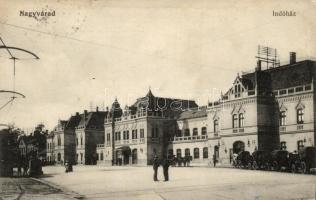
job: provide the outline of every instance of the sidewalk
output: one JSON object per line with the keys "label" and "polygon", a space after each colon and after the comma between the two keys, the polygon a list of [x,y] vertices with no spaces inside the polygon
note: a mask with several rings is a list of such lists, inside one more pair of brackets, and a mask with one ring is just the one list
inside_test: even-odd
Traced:
{"label": "sidewalk", "polygon": [[74,195],[63,192],[62,190],[32,178],[14,178],[0,177],[0,200],[28,200],[32,199],[39,200],[53,199],[58,200],[75,199]]}

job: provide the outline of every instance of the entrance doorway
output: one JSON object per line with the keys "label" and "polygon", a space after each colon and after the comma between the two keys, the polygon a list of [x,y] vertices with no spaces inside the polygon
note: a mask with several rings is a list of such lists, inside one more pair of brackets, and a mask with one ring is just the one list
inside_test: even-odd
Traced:
{"label": "entrance doorway", "polygon": [[245,150],[245,143],[241,141],[237,141],[233,143],[233,153],[236,154],[234,153],[238,154],[243,151]]}
{"label": "entrance doorway", "polygon": [[125,146],[118,148],[116,151],[116,164],[119,165],[128,165],[130,163],[131,151],[130,147],[126,146]]}

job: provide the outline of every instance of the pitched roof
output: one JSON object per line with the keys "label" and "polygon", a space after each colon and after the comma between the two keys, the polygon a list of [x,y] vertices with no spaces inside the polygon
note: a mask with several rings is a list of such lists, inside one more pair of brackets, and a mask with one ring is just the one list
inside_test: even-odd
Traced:
{"label": "pitched roof", "polygon": [[80,127],[103,127],[105,116],[107,116],[108,112],[101,111],[98,111],[94,112],[86,112],[82,114],[80,114],[80,120],[77,126]]}
{"label": "pitched roof", "polygon": [[[272,68],[262,71],[268,73],[271,77],[271,82],[272,90],[278,90],[280,89],[294,87],[302,85],[309,84],[312,82],[312,79],[316,65],[315,61],[308,60],[304,60],[304,61],[297,62],[293,64],[284,65],[279,67]],[[254,88],[256,83],[255,82],[255,72],[252,73],[244,74],[241,79],[244,85],[249,87],[250,88]]]}
{"label": "pitched roof", "polygon": [[201,107],[200,107],[196,109],[192,109],[182,112],[179,117],[178,120],[182,120],[187,119],[197,118],[206,117],[207,115],[207,107],[205,106]]}
{"label": "pitched roof", "polygon": [[81,116],[78,114],[75,115],[70,117],[66,126],[66,129],[73,129],[78,126],[81,119]]}

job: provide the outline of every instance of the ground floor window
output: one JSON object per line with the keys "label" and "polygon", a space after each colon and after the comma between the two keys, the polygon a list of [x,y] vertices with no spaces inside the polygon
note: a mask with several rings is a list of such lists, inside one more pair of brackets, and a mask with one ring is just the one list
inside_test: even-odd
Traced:
{"label": "ground floor window", "polygon": [[206,159],[208,158],[208,149],[209,148],[205,147],[203,149],[203,158]]}
{"label": "ground floor window", "polygon": [[199,159],[200,155],[199,157],[199,148],[194,148],[194,159]]}
{"label": "ground floor window", "polygon": [[282,150],[286,150],[287,148],[285,140],[284,142],[283,140],[280,144],[280,149]]}
{"label": "ground floor window", "polygon": [[181,156],[182,152],[181,154],[181,149],[178,149],[176,150],[177,156],[179,159],[182,155]]}
{"label": "ground floor window", "polygon": [[185,150],[185,156],[190,156],[190,150],[191,149],[187,148]]}
{"label": "ground floor window", "polygon": [[102,161],[104,156],[102,151],[100,154],[100,160]]}
{"label": "ground floor window", "polygon": [[303,140],[299,140],[298,142],[297,140],[297,149],[299,150],[303,148],[304,146]]}

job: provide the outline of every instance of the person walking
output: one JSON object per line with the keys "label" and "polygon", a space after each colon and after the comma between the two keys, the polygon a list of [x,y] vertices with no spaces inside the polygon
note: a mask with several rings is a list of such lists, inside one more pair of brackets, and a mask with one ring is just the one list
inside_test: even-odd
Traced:
{"label": "person walking", "polygon": [[154,181],[158,181],[157,174],[158,176],[158,168],[160,164],[159,160],[157,155],[155,155],[153,161],[154,176],[153,177]]}
{"label": "person walking", "polygon": [[168,159],[165,157],[164,158],[162,162],[163,171],[164,177],[165,180],[163,181],[169,181],[169,172],[168,172],[170,164]]}

